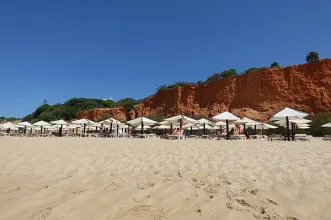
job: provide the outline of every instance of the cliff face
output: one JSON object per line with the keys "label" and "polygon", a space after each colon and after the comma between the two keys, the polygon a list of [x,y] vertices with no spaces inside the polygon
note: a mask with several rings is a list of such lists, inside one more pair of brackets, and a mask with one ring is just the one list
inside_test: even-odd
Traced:
{"label": "cliff face", "polygon": [[77,115],[77,116],[78,119],[82,118],[86,118],[96,121],[101,118],[105,116],[111,116],[119,120],[126,120],[127,116],[128,115],[130,115],[132,119],[133,118],[135,117],[135,113],[132,111],[131,111],[127,114],[125,111],[126,110],[122,107],[117,107],[119,108],[98,108],[86,111],[83,112]]}
{"label": "cliff face", "polygon": [[[186,115],[203,115],[209,117],[213,116],[224,111],[230,111],[242,117],[246,116],[254,119],[265,120],[278,111],[286,106],[301,110],[311,114],[326,111],[331,111],[331,59],[327,59],[316,62],[289,67],[263,70],[253,72],[237,77],[226,78],[195,86],[180,88],[174,88],[159,92],[151,96],[136,107],[138,115],[131,114],[134,117],[143,115],[146,116],[157,113],[161,113],[168,116],[174,115],[181,112]],[[101,116],[105,111],[93,110],[90,119],[95,119],[94,113]],[[123,113],[117,118],[122,119]]]}

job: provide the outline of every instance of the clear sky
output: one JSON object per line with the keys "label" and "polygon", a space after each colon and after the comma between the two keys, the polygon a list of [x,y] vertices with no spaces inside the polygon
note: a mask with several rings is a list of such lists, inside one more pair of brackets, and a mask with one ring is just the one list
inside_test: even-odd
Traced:
{"label": "clear sky", "polygon": [[331,0],[281,0],[277,1],[263,0],[124,0],[61,0],[52,1],[37,0],[2,0],[0,6],[0,116],[14,116],[19,117],[29,114],[47,98],[49,104],[61,103],[72,97],[111,98],[116,100],[127,97],[139,99],[154,93],[159,85],[181,81],[192,81],[205,80],[208,76],[226,69],[233,68],[240,72],[250,67],[269,66],[274,60],[285,66],[304,62],[307,52],[314,50],[319,52],[321,58],[331,57]]}

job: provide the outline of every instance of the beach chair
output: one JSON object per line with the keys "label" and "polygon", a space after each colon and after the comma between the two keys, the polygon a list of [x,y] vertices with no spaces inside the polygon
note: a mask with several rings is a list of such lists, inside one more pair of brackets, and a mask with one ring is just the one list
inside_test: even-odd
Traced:
{"label": "beach chair", "polygon": [[281,141],[284,140],[283,136],[281,134],[272,134],[274,135],[269,135],[267,138],[268,141],[272,141],[277,140]]}
{"label": "beach chair", "polygon": [[331,135],[325,135],[323,138],[324,141],[331,141]]}
{"label": "beach chair", "polygon": [[191,139],[197,139],[199,137],[196,135],[189,135],[187,136],[186,137],[186,138]]}
{"label": "beach chair", "polygon": [[232,140],[245,140],[245,135],[231,135],[230,138]]}
{"label": "beach chair", "polygon": [[210,139],[210,135],[201,135],[200,138],[203,139]]}
{"label": "beach chair", "polygon": [[312,137],[311,135],[301,134],[295,134],[294,139],[296,141],[309,141],[313,138]]}

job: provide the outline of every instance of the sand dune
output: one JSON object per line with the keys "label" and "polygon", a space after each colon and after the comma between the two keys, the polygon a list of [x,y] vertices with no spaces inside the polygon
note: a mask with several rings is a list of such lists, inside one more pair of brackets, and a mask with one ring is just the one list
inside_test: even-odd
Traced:
{"label": "sand dune", "polygon": [[115,139],[63,138],[24,138],[0,137],[0,219],[120,219],[124,220],[139,219],[155,220],[168,219],[214,219],[285,219],[289,220],[302,219],[331,219],[331,143],[315,140],[309,143],[270,142],[258,140],[241,141],[187,140],[182,141]]}

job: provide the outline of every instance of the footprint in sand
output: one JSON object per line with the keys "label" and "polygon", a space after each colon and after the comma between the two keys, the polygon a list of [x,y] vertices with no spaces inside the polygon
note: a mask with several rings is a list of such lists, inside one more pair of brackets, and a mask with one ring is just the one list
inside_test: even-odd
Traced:
{"label": "footprint in sand", "polygon": [[141,183],[136,183],[137,188],[141,190],[145,190],[154,186],[156,184],[152,182],[139,182]]}
{"label": "footprint in sand", "polygon": [[52,207],[51,207],[41,210],[38,212],[32,215],[32,219],[35,220],[44,220],[50,215],[52,211]]}
{"label": "footprint in sand", "polygon": [[191,183],[194,187],[199,188],[200,188],[206,184],[202,181],[198,181],[196,178],[192,178],[192,182]]}
{"label": "footprint in sand", "polygon": [[149,195],[145,196],[144,196],[140,198],[133,198],[134,203],[142,203],[148,200],[150,197]]}
{"label": "footprint in sand", "polygon": [[18,191],[20,190],[20,187],[13,187],[15,188],[11,188],[9,191],[9,192]]}
{"label": "footprint in sand", "polygon": [[43,191],[48,189],[49,187],[49,185],[44,185],[36,190],[41,191]]}
{"label": "footprint in sand", "polygon": [[81,195],[85,192],[81,190],[79,190],[72,193],[74,195]]}

